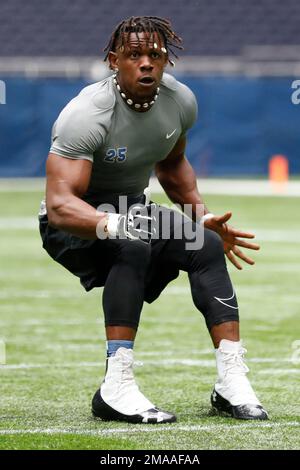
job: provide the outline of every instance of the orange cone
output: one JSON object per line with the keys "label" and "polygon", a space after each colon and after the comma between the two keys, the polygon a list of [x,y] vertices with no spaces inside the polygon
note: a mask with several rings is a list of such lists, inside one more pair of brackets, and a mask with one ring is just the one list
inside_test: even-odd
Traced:
{"label": "orange cone", "polygon": [[289,177],[289,163],[287,158],[283,155],[274,155],[269,161],[269,180],[271,184],[272,190],[277,193],[282,193],[286,191]]}

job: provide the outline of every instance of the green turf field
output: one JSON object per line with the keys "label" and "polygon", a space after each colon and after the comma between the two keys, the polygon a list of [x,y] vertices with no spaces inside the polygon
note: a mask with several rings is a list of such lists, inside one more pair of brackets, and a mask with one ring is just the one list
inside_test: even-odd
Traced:
{"label": "green turf field", "polygon": [[293,449],[299,448],[300,400],[299,386],[300,356],[292,343],[300,338],[299,314],[300,310],[300,239],[299,198],[274,198],[214,196],[207,197],[208,206],[216,214],[231,209],[234,215],[233,224],[240,228],[256,230],[262,250],[254,254],[257,264],[240,272],[230,267],[239,299],[243,338],[247,347],[251,381],[270,415],[270,422],[246,422],[210,415],[209,397],[215,378],[215,366],[212,346],[201,315],[193,306],[187,280],[184,274],[173,283],[154,304],[144,306],[141,324],[135,347],[136,359],[144,364],[136,369],[136,377],[144,393],[160,407],[177,413],[178,423],[170,425],[131,425],[124,423],[105,423],[93,420],[90,413],[90,402],[104,372],[105,345],[100,289],[86,294],[80,286],[78,280],[49,258],[42,249],[34,218],[42,194],[36,192],[3,192],[0,196],[0,219],[1,301],[0,336],[6,341],[7,365],[0,368],[1,397],[0,426],[0,449]]}

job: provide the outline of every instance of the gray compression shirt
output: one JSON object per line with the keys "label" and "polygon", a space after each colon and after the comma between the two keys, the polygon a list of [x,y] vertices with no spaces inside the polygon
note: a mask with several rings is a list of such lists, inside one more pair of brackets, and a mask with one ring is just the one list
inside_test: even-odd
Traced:
{"label": "gray compression shirt", "polygon": [[141,194],[148,185],[149,178],[156,162],[165,159],[178,140],[195,122],[197,115],[197,101],[191,90],[172,76],[165,73],[160,84],[160,92],[157,100],[149,111],[142,113],[136,112],[125,103],[115,85],[111,76],[99,82],[86,87],[63,109],[53,126],[50,152],[63,157],[73,159],[86,159],[93,163],[91,178],[88,190],[85,199],[92,198],[96,195],[103,200],[109,196]]}

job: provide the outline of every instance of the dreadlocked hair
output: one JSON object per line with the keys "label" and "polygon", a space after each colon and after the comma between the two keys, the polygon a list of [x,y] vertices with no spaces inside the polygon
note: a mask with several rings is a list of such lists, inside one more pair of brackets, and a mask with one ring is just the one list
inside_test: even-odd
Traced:
{"label": "dreadlocked hair", "polygon": [[[120,42],[120,47],[125,46],[128,42],[130,33],[136,33],[137,41],[140,46],[140,42],[138,33],[143,32],[149,33],[149,39],[151,39],[153,33],[158,33],[163,39],[165,47],[169,56],[170,52],[177,60],[178,57],[172,48],[183,49],[182,45],[181,47],[182,40],[172,29],[171,23],[169,20],[153,16],[139,16],[137,17],[131,17],[120,22],[113,32],[107,45],[103,50],[106,54],[104,60],[105,61],[107,60],[110,51],[115,52],[118,42]],[[173,66],[175,65],[172,60],[168,59],[169,63]]]}

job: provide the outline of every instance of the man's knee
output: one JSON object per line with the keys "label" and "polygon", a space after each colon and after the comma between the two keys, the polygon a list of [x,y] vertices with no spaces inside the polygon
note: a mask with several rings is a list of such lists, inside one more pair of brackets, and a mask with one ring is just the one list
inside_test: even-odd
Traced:
{"label": "man's knee", "polygon": [[117,261],[132,265],[138,268],[142,269],[146,269],[150,261],[151,253],[151,248],[150,244],[147,244],[140,241],[125,241],[125,243],[122,243],[119,247],[116,255]]}
{"label": "man's knee", "polygon": [[224,252],[223,243],[221,237],[215,232],[206,228],[204,231],[204,242],[202,248],[191,253],[192,263],[194,269],[198,269],[201,266],[209,264],[212,265],[217,264],[215,265],[225,264]]}
{"label": "man's knee", "polygon": [[223,249],[223,243],[221,237],[215,232],[211,230],[205,228],[204,233],[204,240],[203,249],[208,251],[208,252],[212,254],[214,253],[218,255],[223,255],[224,250]]}

